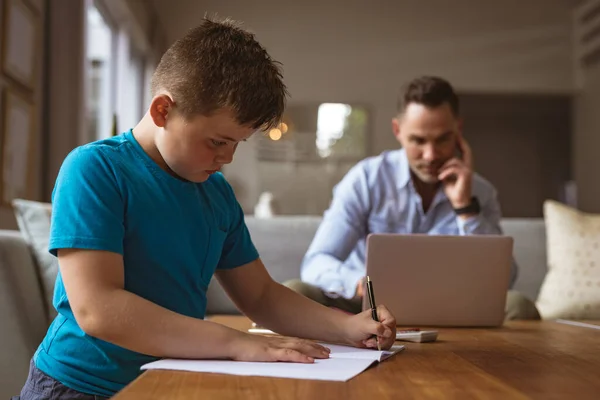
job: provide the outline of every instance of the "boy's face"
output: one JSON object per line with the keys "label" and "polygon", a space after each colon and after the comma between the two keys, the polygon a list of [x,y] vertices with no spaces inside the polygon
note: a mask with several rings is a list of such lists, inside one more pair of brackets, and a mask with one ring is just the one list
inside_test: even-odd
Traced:
{"label": "boy's face", "polygon": [[193,182],[203,182],[212,174],[220,170],[224,164],[230,164],[239,142],[244,141],[254,133],[255,129],[245,126],[241,126],[236,122],[232,113],[226,110],[220,110],[210,116],[199,115],[187,121],[177,113],[171,113],[166,120],[161,133],[156,136],[156,146],[168,167],[181,178]]}

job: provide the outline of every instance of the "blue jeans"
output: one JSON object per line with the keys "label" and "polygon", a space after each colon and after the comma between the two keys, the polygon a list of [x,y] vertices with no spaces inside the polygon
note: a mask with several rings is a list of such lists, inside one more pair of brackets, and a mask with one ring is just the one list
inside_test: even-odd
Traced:
{"label": "blue jeans", "polygon": [[84,393],[76,391],[68,387],[51,377],[47,375],[36,367],[33,358],[30,362],[30,370],[26,381],[19,396],[15,396],[10,400],[96,400],[107,399],[106,397],[98,396]]}

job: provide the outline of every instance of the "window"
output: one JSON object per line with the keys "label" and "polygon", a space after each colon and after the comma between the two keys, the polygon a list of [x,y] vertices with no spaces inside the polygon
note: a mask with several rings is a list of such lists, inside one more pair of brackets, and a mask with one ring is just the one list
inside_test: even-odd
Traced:
{"label": "window", "polygon": [[316,148],[320,158],[335,157],[345,158],[350,157],[362,158],[365,154],[366,111],[362,108],[340,103],[325,103],[319,105],[317,117]]}
{"label": "window", "polygon": [[[240,178],[251,174],[247,171],[252,167],[256,170],[258,194],[271,193],[280,214],[299,215],[320,215],[329,204],[333,187],[338,183],[351,167],[367,156],[368,119],[369,115],[366,107],[360,105],[340,103],[315,103],[288,106],[282,121],[278,126],[265,133],[257,134],[251,148],[242,148],[237,152],[248,152],[257,159],[256,164],[246,162],[244,170],[240,172]],[[238,192],[251,189],[246,180],[239,179],[237,185]]]}
{"label": "window", "polygon": [[365,157],[367,153],[366,141],[368,126],[368,114],[366,108],[361,106],[342,103],[321,103],[306,105],[293,105],[288,107],[282,121],[279,125],[260,137],[258,143],[258,160],[275,161],[313,162],[325,161],[346,160],[355,162]]}
{"label": "window", "polygon": [[143,115],[144,89],[145,72],[143,56],[130,41],[129,46],[125,74],[126,78],[124,82],[123,90],[119,93],[123,98],[122,106],[119,110],[119,118],[120,132],[134,127],[139,121]]}
{"label": "window", "polygon": [[104,8],[111,4],[101,1],[87,0],[86,33],[87,37],[86,48],[86,125],[87,129],[85,141],[91,141],[105,138],[119,134],[135,126],[143,116],[146,97],[145,89],[148,72],[146,66],[146,54],[138,49],[145,46],[135,42],[129,25],[125,24],[117,25],[110,22],[116,20],[121,20],[123,16],[112,18],[116,9]]}
{"label": "window", "polygon": [[113,76],[112,70],[113,50],[113,31],[103,16],[93,2],[89,2],[87,7],[86,24],[86,118],[87,140],[93,140],[111,136],[113,108],[111,99]]}

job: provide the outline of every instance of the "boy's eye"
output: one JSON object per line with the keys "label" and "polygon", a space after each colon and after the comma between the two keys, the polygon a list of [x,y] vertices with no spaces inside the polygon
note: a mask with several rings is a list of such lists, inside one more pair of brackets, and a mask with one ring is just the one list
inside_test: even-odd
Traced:
{"label": "boy's eye", "polygon": [[227,143],[223,141],[219,141],[217,140],[211,139],[212,144],[216,146],[222,146],[227,144]]}

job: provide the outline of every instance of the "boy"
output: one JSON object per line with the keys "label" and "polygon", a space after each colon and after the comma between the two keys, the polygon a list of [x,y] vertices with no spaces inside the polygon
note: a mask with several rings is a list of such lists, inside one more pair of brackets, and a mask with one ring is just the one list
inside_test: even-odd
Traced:
{"label": "boy", "polygon": [[375,334],[387,349],[395,340],[395,319],[383,305],[378,308],[381,324],[372,320],[369,311],[351,316],[326,308],[271,280],[261,262],[244,223],[244,216],[229,185],[218,171],[223,165],[231,162],[238,143],[250,137],[256,129],[267,129],[278,122],[284,109],[286,90],[277,65],[251,35],[229,22],[205,21],[177,42],[164,55],[152,79],[153,99],[148,111],[136,127],[122,135],[76,148],[64,161],[53,194],[53,213],[49,250],[58,257],[60,268],[53,301],[58,313],[33,358],[29,376],[21,394],[21,400],[40,398],[92,399],[115,394],[140,374],[140,366],[161,357],[188,358],[223,358],[248,361],[288,361],[309,363],[328,356],[328,349],[303,339],[253,336],[204,320],[207,287],[214,273],[237,306],[254,321],[284,335],[375,348]]}

